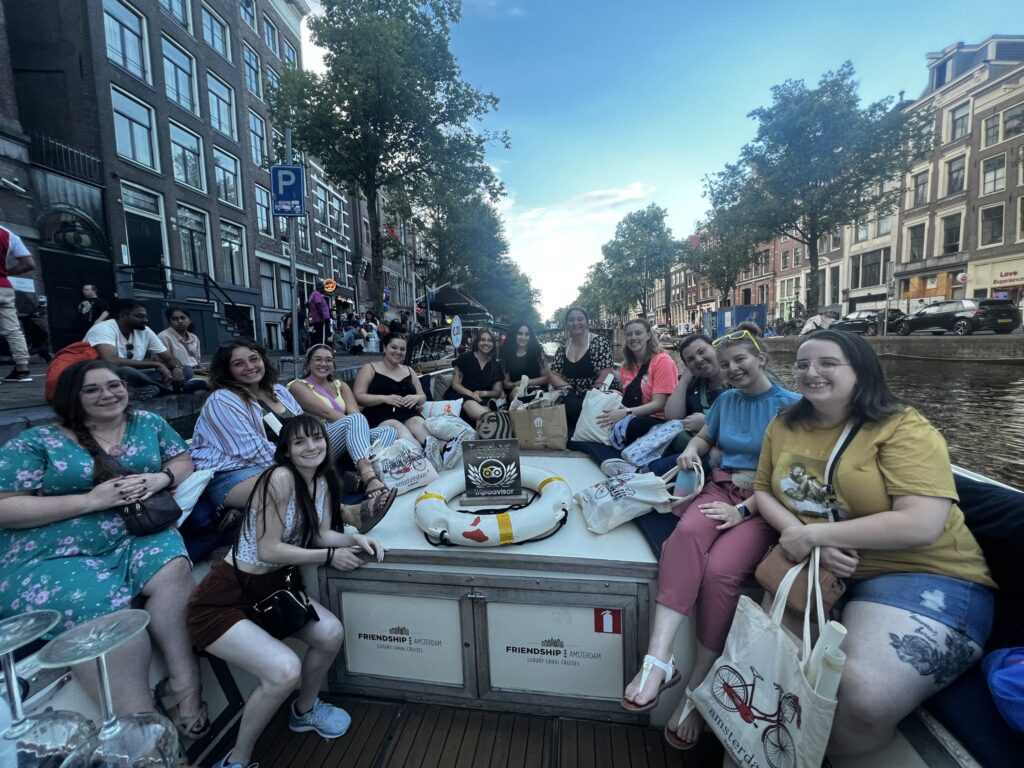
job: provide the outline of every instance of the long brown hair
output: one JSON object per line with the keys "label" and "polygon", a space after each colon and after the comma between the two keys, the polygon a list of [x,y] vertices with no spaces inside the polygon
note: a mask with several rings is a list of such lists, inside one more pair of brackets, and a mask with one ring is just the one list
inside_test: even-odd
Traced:
{"label": "long brown hair", "polygon": [[231,356],[237,348],[248,348],[256,352],[261,358],[265,371],[263,379],[258,383],[258,388],[274,400],[278,399],[273,389],[278,380],[277,368],[268,356],[265,348],[253,339],[242,337],[222,343],[217,349],[211,361],[209,382],[211,391],[226,389],[234,393],[244,401],[249,402],[253,399],[250,391],[235,379],[230,369]]}
{"label": "long brown hair", "polygon": [[[79,443],[92,455],[103,452],[101,448],[85,425],[85,411],[81,401],[81,391],[86,375],[94,370],[106,370],[120,378],[115,368],[102,360],[94,360],[75,363],[62,372],[58,380],[52,403],[53,410],[61,419],[61,424],[73,433]],[[130,406],[126,405],[125,417],[130,420],[133,416]]]}

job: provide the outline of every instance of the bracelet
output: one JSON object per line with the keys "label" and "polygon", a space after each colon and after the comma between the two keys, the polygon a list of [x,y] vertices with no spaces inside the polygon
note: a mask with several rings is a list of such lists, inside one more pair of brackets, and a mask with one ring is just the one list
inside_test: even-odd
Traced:
{"label": "bracelet", "polygon": [[327,547],[327,556],[324,565],[326,566],[330,566],[334,556],[336,549],[332,547]]}
{"label": "bracelet", "polygon": [[175,476],[171,470],[167,468],[161,469],[161,473],[165,475],[169,478],[170,482],[168,488],[174,487],[176,484],[176,480]]}

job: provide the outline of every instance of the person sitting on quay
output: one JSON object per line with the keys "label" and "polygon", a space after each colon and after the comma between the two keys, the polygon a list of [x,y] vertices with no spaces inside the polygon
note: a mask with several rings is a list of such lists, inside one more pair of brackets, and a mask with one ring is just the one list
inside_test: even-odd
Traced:
{"label": "person sitting on quay", "polygon": [[[279,707],[296,687],[299,693],[289,709],[288,727],[294,732],[314,732],[324,739],[338,738],[348,730],[352,720],[347,711],[324,702],[317,696],[324,678],[343,644],[343,627],[335,615],[313,598],[309,599],[313,614],[300,629],[262,625],[253,622],[253,606],[281,589],[304,590],[298,565],[321,565],[348,572],[362,565],[361,553],[382,562],[385,550],[376,539],[339,532],[340,522],[331,518],[341,502],[340,484],[333,470],[325,427],[317,418],[302,414],[283,426],[271,467],[260,473],[244,505],[246,511],[233,548],[225,558],[217,562],[197,587],[188,606],[188,629],[196,647],[252,674],[259,682],[244,704],[234,743],[214,768],[251,768],[254,746]],[[290,635],[309,647],[301,658],[282,640]]]}
{"label": "person sitting on quay", "polygon": [[[197,468],[215,471],[214,477],[206,488],[209,499],[222,516],[232,514],[226,510],[241,510],[263,472],[274,463],[274,454],[283,426],[303,413],[302,408],[285,387],[277,382],[277,370],[261,345],[251,339],[242,338],[222,343],[214,355],[210,368],[210,394],[203,405],[194,430],[191,453]],[[397,495],[393,490],[366,500],[357,506],[346,505],[343,510],[343,521],[365,534],[384,517]],[[344,418],[326,426],[332,457],[346,450],[348,433],[358,419]],[[383,443],[390,444],[396,439],[394,430],[384,430],[381,434]]]}
{"label": "person sitting on quay", "polygon": [[584,398],[590,389],[601,387],[607,375],[614,373],[613,360],[607,339],[590,331],[588,314],[582,307],[572,307],[566,313],[564,323],[568,338],[560,343],[550,368],[549,380],[553,388],[566,390],[564,401],[567,422],[571,434],[579,419]]}
{"label": "person sitting on quay", "polygon": [[[333,352],[328,345],[316,344],[306,352],[304,377],[293,380],[286,386],[305,413],[312,415],[331,425],[347,422],[344,437],[344,444],[356,467],[362,490],[370,497],[386,493],[388,489],[376,474],[369,459],[371,445],[378,443],[383,447],[393,444],[396,437],[396,430],[390,426],[379,426],[371,429],[357,402],[356,397],[347,383],[334,378],[335,364]],[[335,442],[340,442],[336,439],[331,444],[333,453]]]}
{"label": "person sitting on quay", "polygon": [[[913,408],[900,402],[889,388],[874,350],[862,337],[846,331],[821,330],[800,344],[794,367],[801,400],[768,427],[754,486],[757,504],[763,518],[780,533],[780,547],[796,563],[820,546],[822,565],[846,581],[846,591],[834,607],[847,631],[843,646],[846,657],[828,751],[830,755],[851,755],[879,750],[895,736],[897,724],[925,700],[951,683],[980,657],[993,623],[995,586],[981,550],[960,510],[946,443],[941,434]],[[826,458],[848,423],[859,427],[835,469],[830,498],[813,508],[814,494],[786,492],[794,475],[824,477]]]}
{"label": "person sitting on quay", "polygon": [[[154,701],[149,682],[151,641],[161,650],[169,675],[156,686],[156,699],[184,739],[200,739],[211,727],[201,698],[199,669],[185,625],[185,607],[195,585],[184,543],[174,525],[146,536],[128,533],[119,508],[180,484],[194,471],[185,442],[161,416],[143,411],[131,412],[127,385],[110,363],[96,360],[75,363],[60,374],[52,403],[60,424],[35,427],[23,431],[0,448],[0,616],[5,618],[38,609],[57,610],[63,618],[53,634],[142,601],[151,618],[148,629],[106,656],[108,665],[118,673],[110,678],[115,714],[124,715],[154,711]],[[98,460],[119,464],[126,474],[104,479],[96,470]],[[95,667],[75,668],[95,690]]]}
{"label": "person sitting on quay", "polygon": [[190,331],[191,317],[187,310],[180,308],[170,308],[164,313],[169,326],[157,335],[177,361],[182,364],[184,381],[182,392],[206,391],[208,371],[204,366],[201,357],[200,341],[197,335]]}
{"label": "person sitting on quay", "polygon": [[414,371],[404,364],[407,345],[406,338],[398,333],[388,337],[382,361],[364,364],[357,374],[353,388],[358,403],[371,427],[387,426],[393,428],[399,437],[421,446],[425,446],[430,435],[421,414],[421,409],[427,398]]}
{"label": "person sitting on quay", "polygon": [[504,374],[503,386],[509,401],[514,397],[514,390],[519,386],[522,376],[527,376],[529,380],[528,387],[548,389],[550,374],[541,345],[537,339],[530,324],[526,322],[519,322],[510,326],[511,339],[507,339],[501,353],[501,361]]}
{"label": "person sitting on quay", "polygon": [[[155,332],[147,327],[148,315],[145,305],[135,299],[122,299],[114,304],[114,318],[93,324],[83,340],[95,348],[99,358],[113,366],[130,387],[132,396],[137,399],[147,399],[159,394],[168,394],[180,389],[185,380],[183,365],[171,354]],[[156,359],[148,358],[151,353]]]}
{"label": "person sitting on quay", "polygon": [[[691,691],[701,683],[722,651],[737,604],[739,584],[752,573],[778,535],[768,522],[759,515],[753,487],[764,431],[777,414],[800,398],[772,381],[765,370],[769,359],[754,334],[744,327],[714,341],[720,367],[731,388],[720,394],[707,413],[705,424],[678,458],[680,469],[689,470],[715,445],[722,451],[721,467],[713,470],[699,497],[672,510],[681,517],[661,551],[654,623],[644,664],[625,691],[621,706],[633,712],[654,708],[663,690],[680,680],[670,653],[683,618],[696,615],[696,659],[686,690]],[[688,696],[683,696],[665,728],[665,739],[677,749],[687,749],[696,744],[702,731],[702,719],[696,711],[682,718]]]}
{"label": "person sitting on quay", "polygon": [[488,411],[488,401],[502,397],[502,383],[504,379],[501,363],[498,358],[498,352],[495,334],[489,329],[484,328],[479,331],[469,350],[457,357],[453,363],[453,377],[449,388],[444,396],[445,400],[464,399],[461,411],[462,418],[473,426],[479,417]]}

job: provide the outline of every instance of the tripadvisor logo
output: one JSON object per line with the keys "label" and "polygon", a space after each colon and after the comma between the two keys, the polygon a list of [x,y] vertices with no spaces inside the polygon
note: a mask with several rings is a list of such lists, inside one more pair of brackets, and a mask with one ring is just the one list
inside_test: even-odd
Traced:
{"label": "tripadvisor logo", "polygon": [[490,458],[482,461],[478,464],[469,466],[466,471],[471,481],[478,486],[505,487],[513,485],[519,474],[514,461],[507,465],[497,458]]}

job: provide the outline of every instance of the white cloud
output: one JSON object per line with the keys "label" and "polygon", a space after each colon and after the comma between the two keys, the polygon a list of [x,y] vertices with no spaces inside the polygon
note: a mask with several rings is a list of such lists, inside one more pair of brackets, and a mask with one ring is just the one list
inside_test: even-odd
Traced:
{"label": "white cloud", "polygon": [[616,224],[630,211],[645,207],[654,189],[640,182],[634,182],[624,187],[594,190],[545,207],[523,208],[516,203],[513,195],[503,199],[499,205],[505,224],[510,247],[510,255],[530,278],[533,286],[541,290],[540,313],[545,320],[555,309],[571,302],[575,297],[589,267],[601,258],[601,246],[613,237]]}
{"label": "white cloud", "polygon": [[490,17],[504,16],[515,17],[521,17],[526,16],[527,12],[522,6],[515,3],[506,3],[501,0],[464,0],[464,9],[468,11],[474,11],[482,15]]}

